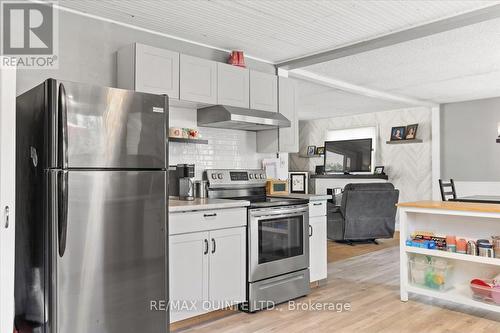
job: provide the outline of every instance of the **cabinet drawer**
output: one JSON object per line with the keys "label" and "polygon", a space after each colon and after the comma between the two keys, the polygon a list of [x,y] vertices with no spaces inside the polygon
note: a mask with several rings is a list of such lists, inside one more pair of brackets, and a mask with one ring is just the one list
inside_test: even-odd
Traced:
{"label": "cabinet drawer", "polygon": [[247,208],[235,208],[233,209],[221,209],[187,212],[173,213],[169,214],[169,235],[171,235],[209,230],[235,227],[247,225]]}
{"label": "cabinet drawer", "polygon": [[309,203],[309,215],[310,217],[323,216],[327,215],[327,201],[312,201],[310,202]]}

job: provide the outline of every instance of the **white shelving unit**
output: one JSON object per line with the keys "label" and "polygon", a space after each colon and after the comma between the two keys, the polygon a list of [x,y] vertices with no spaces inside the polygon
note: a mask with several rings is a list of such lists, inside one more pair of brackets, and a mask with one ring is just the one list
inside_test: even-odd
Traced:
{"label": "white shelving unit", "polygon": [[472,262],[491,265],[500,266],[500,259],[495,258],[491,258],[479,256],[475,256],[466,254],[454,253],[444,251],[436,250],[432,250],[421,248],[405,246],[405,251],[408,253],[412,253],[425,255],[429,256],[440,257],[448,259],[459,260],[468,262]]}
{"label": "white shelving unit", "polygon": [[[400,233],[401,237],[400,250],[400,262],[401,284],[400,296],[402,301],[407,301],[410,293],[427,296],[459,304],[500,313],[500,305],[475,300],[469,287],[470,280],[474,278],[490,278],[500,273],[500,259],[419,248],[406,246],[406,239],[415,231],[429,231],[439,235],[454,235],[468,239],[480,239],[488,238],[493,235],[500,235],[500,205],[468,204],[464,203],[428,202],[400,204]],[[410,257],[418,254],[443,258],[448,260],[453,266],[453,272],[450,279],[451,288],[444,291],[433,290],[411,284],[408,263]]]}
{"label": "white shelving unit", "polygon": [[500,306],[480,301],[475,300],[472,298],[472,294],[468,289],[468,285],[464,286],[457,286],[450,290],[442,292],[415,286],[410,285],[408,288],[408,292],[431,297],[455,303],[459,304],[473,307],[496,312],[500,312]]}

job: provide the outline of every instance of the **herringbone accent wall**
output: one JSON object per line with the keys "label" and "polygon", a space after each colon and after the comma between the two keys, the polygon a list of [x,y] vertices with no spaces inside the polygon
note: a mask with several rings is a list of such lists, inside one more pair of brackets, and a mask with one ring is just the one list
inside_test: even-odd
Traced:
{"label": "herringbone accent wall", "polygon": [[[308,145],[323,146],[328,130],[333,130],[377,126],[379,134],[377,147],[376,165],[384,165],[390,181],[400,190],[400,202],[431,199],[432,195],[431,185],[432,179],[431,158],[431,109],[422,107],[395,110],[316,120],[303,121],[299,122],[300,154],[290,154],[290,171],[307,171],[314,172],[316,165],[323,164],[323,158],[303,158]],[[418,143],[391,145],[385,142],[390,139],[391,128],[395,126],[403,126],[419,123],[417,138],[422,139],[424,143]]]}

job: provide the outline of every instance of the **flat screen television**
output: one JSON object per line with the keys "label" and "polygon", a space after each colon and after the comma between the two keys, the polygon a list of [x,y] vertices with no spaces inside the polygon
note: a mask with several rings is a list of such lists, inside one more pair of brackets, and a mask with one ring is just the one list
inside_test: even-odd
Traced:
{"label": "flat screen television", "polygon": [[324,161],[325,173],[340,173],[363,172],[371,172],[372,168],[372,139],[357,139],[355,140],[331,141],[325,142],[325,148]]}

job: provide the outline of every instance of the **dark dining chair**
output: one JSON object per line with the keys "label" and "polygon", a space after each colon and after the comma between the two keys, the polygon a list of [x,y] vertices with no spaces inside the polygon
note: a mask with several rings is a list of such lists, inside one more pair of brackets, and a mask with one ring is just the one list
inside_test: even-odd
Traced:
{"label": "dark dining chair", "polygon": [[455,199],[457,198],[454,180],[450,178],[449,182],[446,182],[441,179],[439,179],[439,183],[442,200],[443,201],[448,201],[451,199]]}

